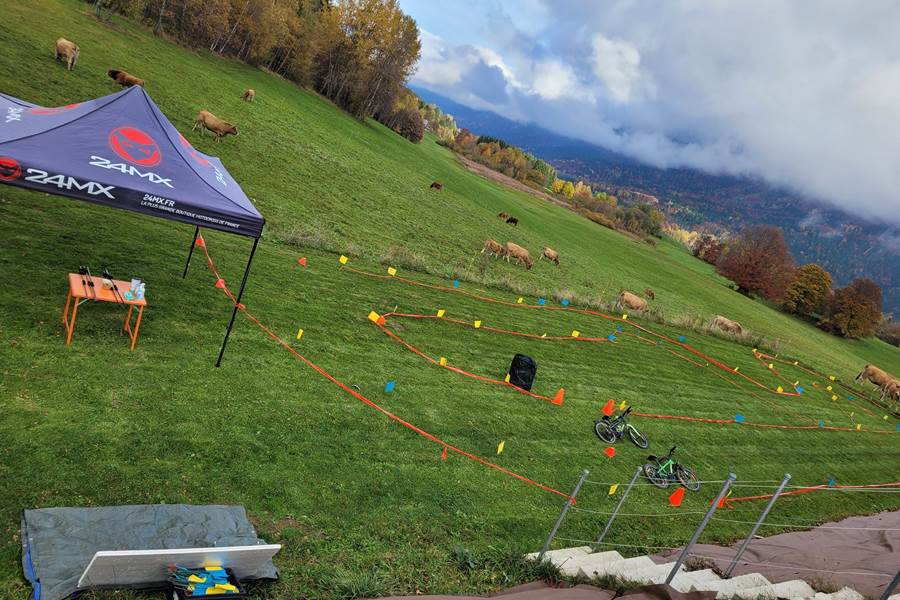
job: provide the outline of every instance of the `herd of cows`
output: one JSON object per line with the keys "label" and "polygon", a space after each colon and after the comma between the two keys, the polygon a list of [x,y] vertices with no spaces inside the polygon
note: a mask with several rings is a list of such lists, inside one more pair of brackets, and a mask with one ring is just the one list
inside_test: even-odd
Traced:
{"label": "herd of cows", "polygon": [[[196,117],[192,131],[200,127],[202,133],[208,130],[216,136],[216,141],[220,141],[223,136],[239,134],[237,126],[223,120],[206,110],[201,110]],[[55,47],[55,60],[64,61],[69,71],[74,70],[80,53],[80,46],[65,38],[58,38]],[[123,70],[111,69],[106,72],[114,82],[124,88],[136,86],[144,87],[146,81]],[[246,89],[241,96],[247,102],[252,102],[256,95],[255,89]]]}

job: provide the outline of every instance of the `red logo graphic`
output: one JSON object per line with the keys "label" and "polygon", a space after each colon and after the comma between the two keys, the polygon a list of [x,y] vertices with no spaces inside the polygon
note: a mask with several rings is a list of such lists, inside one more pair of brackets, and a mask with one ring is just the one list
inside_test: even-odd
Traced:
{"label": "red logo graphic", "polygon": [[15,159],[8,157],[0,157],[0,181],[4,181],[8,182],[13,181],[21,175],[21,168],[19,164]]}
{"label": "red logo graphic", "polygon": [[79,103],[75,103],[59,107],[46,108],[42,107],[36,107],[29,109],[29,112],[36,115],[52,115],[61,112],[73,109],[79,105]]}
{"label": "red logo graphic", "polygon": [[188,154],[199,164],[202,166],[207,167],[210,165],[209,161],[199,155],[197,151],[193,148],[185,137],[179,132],[180,141],[183,146],[188,150]]}
{"label": "red logo graphic", "polygon": [[149,167],[156,166],[161,162],[162,156],[159,146],[148,134],[136,128],[127,126],[117,128],[111,132],[108,139],[110,147],[116,154],[127,161],[140,166]]}

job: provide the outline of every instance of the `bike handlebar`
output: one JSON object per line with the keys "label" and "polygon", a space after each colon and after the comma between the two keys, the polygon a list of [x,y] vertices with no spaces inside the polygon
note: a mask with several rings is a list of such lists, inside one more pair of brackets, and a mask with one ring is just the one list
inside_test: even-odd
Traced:
{"label": "bike handlebar", "polygon": [[677,447],[678,446],[672,446],[669,451],[669,456],[671,456],[675,451]]}

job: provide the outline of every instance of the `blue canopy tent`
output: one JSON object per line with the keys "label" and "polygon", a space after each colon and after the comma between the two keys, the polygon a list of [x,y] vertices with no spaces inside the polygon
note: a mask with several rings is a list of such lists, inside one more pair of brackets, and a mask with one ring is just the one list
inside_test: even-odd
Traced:
{"label": "blue canopy tent", "polygon": [[[195,225],[194,235],[183,274],[186,278],[194,246],[201,227],[252,237],[253,243],[236,301],[240,303],[265,221],[219,159],[199,152],[177,131],[142,88],[136,86],[105,97],[55,108],[44,108],[0,93],[0,183],[27,188]],[[237,312],[235,305],[215,366],[220,365]]]}

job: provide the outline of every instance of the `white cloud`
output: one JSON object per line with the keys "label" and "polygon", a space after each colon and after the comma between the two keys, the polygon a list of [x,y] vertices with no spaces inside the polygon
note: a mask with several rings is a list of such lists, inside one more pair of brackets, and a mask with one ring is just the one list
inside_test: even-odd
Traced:
{"label": "white cloud", "polygon": [[591,58],[594,73],[609,91],[612,98],[618,102],[627,102],[630,98],[640,79],[640,54],[635,47],[624,41],[611,39],[597,32],[593,37],[591,43],[592,51]]}
{"label": "white cloud", "polygon": [[534,65],[531,88],[535,92],[540,96],[549,100],[555,100],[565,96],[578,97],[579,87],[578,81],[572,68],[557,60],[538,60]]}

